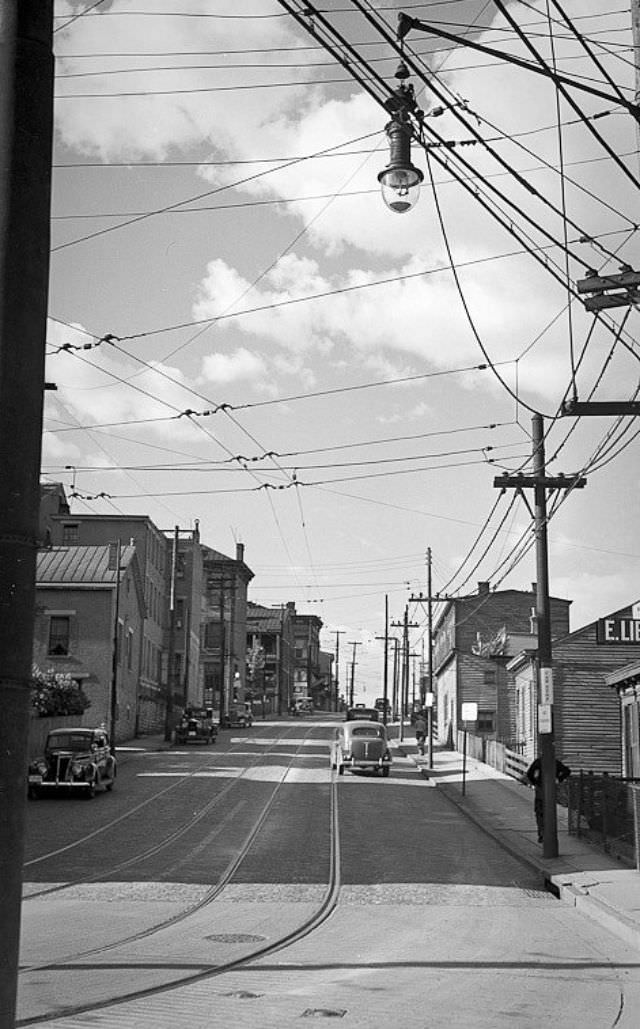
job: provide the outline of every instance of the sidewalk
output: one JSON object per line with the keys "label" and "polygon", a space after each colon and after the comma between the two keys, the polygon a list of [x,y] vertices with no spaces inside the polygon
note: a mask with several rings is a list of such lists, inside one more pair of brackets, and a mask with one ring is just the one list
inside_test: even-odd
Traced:
{"label": "sidewalk", "polygon": [[629,944],[640,948],[640,872],[629,868],[568,832],[566,808],[557,808],[559,855],[556,859],[543,859],[542,846],[538,843],[533,808],[533,791],[505,774],[473,758],[467,757],[464,796],[462,790],[463,755],[457,751],[439,750],[433,752],[433,768],[429,770],[427,758],[420,757],[412,740],[393,741],[399,751],[412,759],[421,772],[472,820],[510,853],[540,872],[549,889],[563,901],[575,906]]}

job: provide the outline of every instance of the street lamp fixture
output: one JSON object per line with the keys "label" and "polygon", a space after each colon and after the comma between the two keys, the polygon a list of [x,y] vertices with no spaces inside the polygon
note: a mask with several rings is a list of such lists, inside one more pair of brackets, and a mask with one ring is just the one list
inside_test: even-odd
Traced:
{"label": "street lamp fixture", "polygon": [[399,82],[398,87],[384,105],[392,116],[385,129],[389,144],[389,163],[378,176],[385,204],[396,213],[404,213],[412,209],[419,198],[420,186],[424,178],[423,172],[412,164],[411,153],[412,124],[408,114],[416,108],[413,86],[405,82],[409,75],[406,65],[401,60],[395,75]]}

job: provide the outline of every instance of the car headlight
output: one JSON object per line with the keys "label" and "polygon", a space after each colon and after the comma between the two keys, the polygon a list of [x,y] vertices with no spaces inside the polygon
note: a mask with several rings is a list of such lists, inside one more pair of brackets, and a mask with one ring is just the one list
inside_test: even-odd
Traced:
{"label": "car headlight", "polygon": [[79,762],[72,762],[71,767],[71,772],[73,776],[77,778],[83,778],[86,774],[87,766]]}
{"label": "car headlight", "polygon": [[39,774],[44,776],[47,770],[47,763],[41,760],[32,763],[29,767],[29,773]]}

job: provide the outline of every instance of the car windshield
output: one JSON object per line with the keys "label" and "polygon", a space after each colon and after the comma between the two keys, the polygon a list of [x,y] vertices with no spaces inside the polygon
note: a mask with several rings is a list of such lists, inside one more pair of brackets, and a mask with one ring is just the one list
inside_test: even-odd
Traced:
{"label": "car windshield", "polygon": [[46,748],[48,750],[53,750],[57,749],[75,751],[81,751],[88,750],[93,741],[93,737],[91,733],[68,732],[66,733],[57,733],[48,737]]}
{"label": "car windshield", "polygon": [[371,726],[361,726],[353,728],[352,733],[353,736],[364,736],[380,738],[383,736],[383,730],[373,725]]}

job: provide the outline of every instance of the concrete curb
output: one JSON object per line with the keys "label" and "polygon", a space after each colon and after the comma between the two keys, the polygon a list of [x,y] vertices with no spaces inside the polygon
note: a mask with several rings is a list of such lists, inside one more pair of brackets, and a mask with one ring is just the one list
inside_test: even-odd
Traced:
{"label": "concrete curb", "polygon": [[[428,775],[431,770],[423,768],[416,759],[415,764],[422,777],[430,780],[450,802],[481,830],[495,841],[510,855],[541,875],[546,889],[563,902],[574,907],[586,916],[597,922],[603,927],[627,944],[635,948],[640,948],[640,927],[636,921],[592,894],[589,890],[569,881],[572,871],[554,872],[543,859],[538,859],[515,846],[496,828],[482,820],[482,813],[473,809],[445,783],[438,782],[437,777]],[[403,756],[414,758],[403,750]],[[398,750],[403,746],[399,743]]]}

